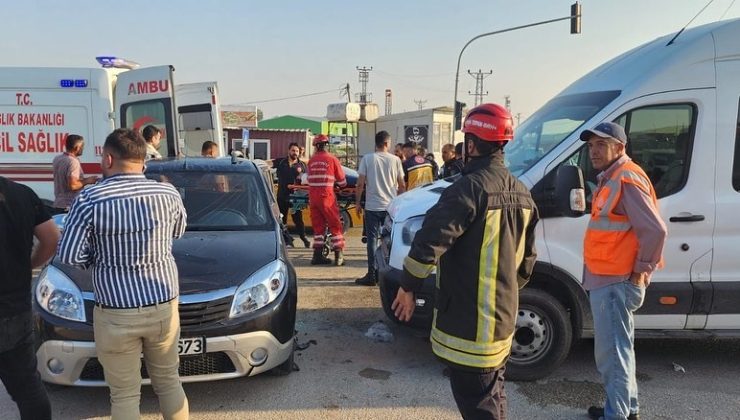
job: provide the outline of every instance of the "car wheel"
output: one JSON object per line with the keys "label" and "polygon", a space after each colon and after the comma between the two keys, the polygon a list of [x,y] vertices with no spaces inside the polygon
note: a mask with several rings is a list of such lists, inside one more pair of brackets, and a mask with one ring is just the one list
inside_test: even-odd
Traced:
{"label": "car wheel", "polygon": [[391,308],[393,302],[396,296],[398,291],[398,287],[392,287],[387,284],[387,282],[381,281],[378,283],[380,294],[381,300],[381,304],[386,315],[389,319],[398,324],[406,324],[398,320],[395,315]]}
{"label": "car wheel", "polygon": [[519,306],[516,322],[516,328],[512,345],[511,354],[506,370],[508,379],[522,381],[529,381],[543,378],[550,374],[564,361],[568,354],[572,343],[572,327],[568,313],[561,303],[548,293],[537,289],[524,288],[520,291]]}
{"label": "car wheel", "polygon": [[272,369],[270,372],[272,375],[279,376],[284,376],[288,375],[298,369],[294,369],[295,362],[294,361],[295,345],[295,341],[292,349],[290,355],[286,361]]}

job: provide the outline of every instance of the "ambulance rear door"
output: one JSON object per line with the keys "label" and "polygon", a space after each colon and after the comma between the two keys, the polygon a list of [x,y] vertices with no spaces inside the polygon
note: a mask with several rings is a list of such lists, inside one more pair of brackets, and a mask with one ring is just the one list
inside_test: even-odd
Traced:
{"label": "ambulance rear door", "polygon": [[153,125],[163,131],[159,151],[164,156],[177,156],[180,150],[177,140],[177,121],[175,113],[173,74],[174,70],[173,66],[157,66],[132,70],[123,72],[118,75],[115,90],[115,103],[117,115],[117,127],[131,128],[141,131],[148,125]]}
{"label": "ambulance rear door", "polygon": [[219,106],[218,87],[216,82],[202,82],[177,85],[175,89],[177,107],[179,134],[183,153],[187,156],[200,156],[203,143],[207,141],[213,141],[218,145],[220,157],[224,155],[222,136],[223,138],[223,133]]}

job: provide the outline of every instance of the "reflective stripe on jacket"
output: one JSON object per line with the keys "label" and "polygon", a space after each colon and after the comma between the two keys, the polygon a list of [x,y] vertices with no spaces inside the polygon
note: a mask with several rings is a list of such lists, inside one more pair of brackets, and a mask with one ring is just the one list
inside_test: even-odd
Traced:
{"label": "reflective stripe on jacket", "polygon": [[627,216],[622,214],[615,213],[615,209],[620,201],[623,184],[631,184],[651,196],[654,204],[657,209],[657,198],[653,187],[648,177],[640,166],[631,161],[627,161],[614,171],[609,179],[604,182],[596,192],[593,201],[591,215],[584,241],[584,262],[590,272],[599,275],[611,275],[618,276],[631,275],[639,249],[638,239]]}
{"label": "reflective stripe on jacket", "polygon": [[340,187],[347,186],[345,174],[339,161],[336,157],[325,151],[319,151],[314,154],[309,161],[307,171],[307,179],[309,187],[309,192],[320,192],[324,195],[333,195],[333,190],[335,182]]}
{"label": "reflective stripe on jacket", "polygon": [[529,280],[536,258],[534,229],[538,219],[537,209],[527,188],[504,167],[502,154],[490,158],[478,158],[471,161],[465,169],[464,176],[445,189],[439,201],[427,214],[422,227],[416,234],[410,251],[404,262],[402,285],[406,290],[416,290],[433,269],[438,259],[434,317],[431,337],[432,349],[437,356],[457,368],[476,371],[496,369],[504,365],[510,353],[518,309],[518,291]]}

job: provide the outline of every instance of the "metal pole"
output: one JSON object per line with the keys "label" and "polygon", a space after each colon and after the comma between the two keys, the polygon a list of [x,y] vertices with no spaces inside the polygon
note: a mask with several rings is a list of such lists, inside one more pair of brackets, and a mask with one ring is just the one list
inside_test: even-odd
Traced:
{"label": "metal pole", "polygon": [[478,35],[468,41],[461,50],[458,57],[456,70],[454,95],[453,110],[453,121],[451,133],[451,142],[454,143],[454,136],[456,124],[456,116],[454,110],[457,103],[458,96],[459,74],[461,59],[463,53],[468,46],[474,41],[480,38],[530,27],[571,19],[578,17],[579,15],[570,16],[554,19],[538,22],[520,26],[505,29],[486,33]]}

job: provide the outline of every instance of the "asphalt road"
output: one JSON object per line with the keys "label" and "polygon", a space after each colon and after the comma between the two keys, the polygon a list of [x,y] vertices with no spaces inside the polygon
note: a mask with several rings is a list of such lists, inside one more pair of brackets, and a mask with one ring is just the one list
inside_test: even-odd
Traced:
{"label": "asphalt road", "polygon": [[[442,365],[432,354],[426,337],[413,330],[388,322],[381,308],[377,288],[355,286],[351,280],[364,274],[364,249],[355,230],[349,234],[347,254],[348,265],[344,267],[313,267],[309,265],[310,251],[302,248],[291,249],[290,253],[299,275],[299,308],[297,328],[299,342],[311,344],[295,356],[300,370],[286,377],[262,376],[209,383],[185,384],[193,419],[410,419],[459,419]],[[740,340],[710,341],[673,340],[638,340],[636,344],[642,419],[740,419]],[[603,393],[593,361],[593,342],[586,340],[575,344],[565,364],[547,379],[529,383],[507,383],[510,419],[586,419],[585,408],[603,399]],[[56,419],[105,418],[109,412],[107,388],[79,388],[48,386]],[[394,338],[390,343],[376,342],[363,335],[378,320],[389,326]],[[159,419],[156,397],[148,386],[142,392],[142,416],[146,419]],[[0,386],[0,419],[19,419],[13,402]],[[675,371],[673,363],[680,365],[686,372]]]}

